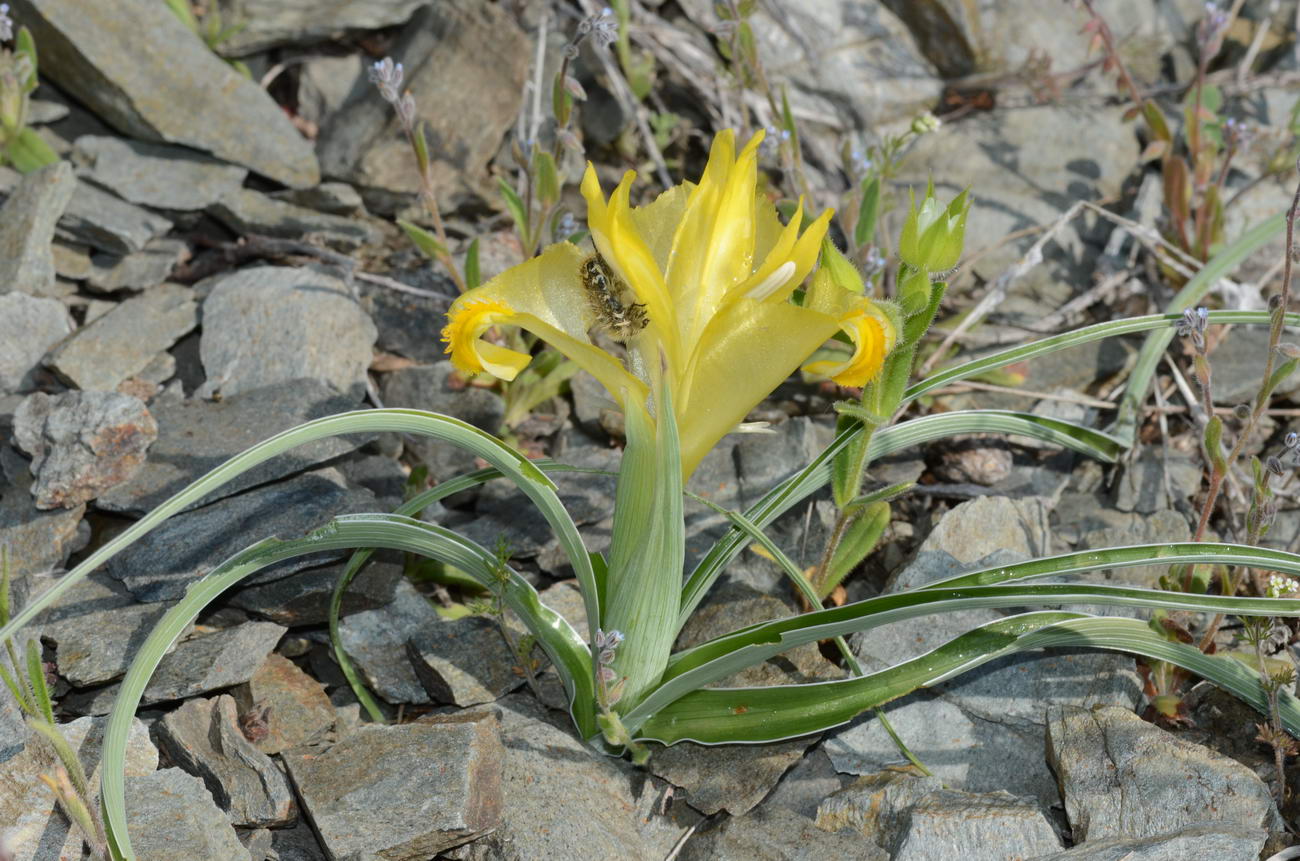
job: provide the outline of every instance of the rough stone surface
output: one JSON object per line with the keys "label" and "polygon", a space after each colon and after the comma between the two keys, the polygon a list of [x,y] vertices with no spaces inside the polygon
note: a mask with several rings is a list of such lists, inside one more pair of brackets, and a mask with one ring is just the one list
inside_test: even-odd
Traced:
{"label": "rough stone surface", "polygon": [[59,674],[77,687],[99,684],[121,677],[153,628],[172,604],[158,604],[117,606],[68,617],[42,627],[42,637],[56,644],[55,656]]}
{"label": "rough stone surface", "polygon": [[810,819],[792,811],[777,808],[770,810],[758,810],[742,818],[729,818],[716,828],[695,834],[688,840],[679,857],[683,861],[804,861],[886,861],[889,857],[883,850],[864,844],[859,837],[844,833],[832,833],[821,829]]}
{"label": "rough stone surface", "polygon": [[349,616],[340,622],[340,641],[369,686],[378,696],[391,703],[425,704],[431,701],[410,659],[406,645],[409,640],[444,623],[428,600],[406,581],[397,583],[394,601],[386,607]]}
{"label": "rough stone surface", "polygon": [[237,234],[254,234],[293,239],[317,235],[329,244],[342,250],[352,250],[360,246],[378,243],[382,238],[380,231],[365,220],[323,213],[273,198],[252,189],[237,188],[224,195],[208,209],[211,214]]}
{"label": "rough stone surface", "polygon": [[255,267],[217,277],[204,304],[200,353],[207,379],[206,389],[228,396],[284,381],[305,378],[324,380],[340,392],[364,392],[365,376],[378,332],[341,280],[311,268]]}
{"label": "rough stone surface", "polygon": [[106,253],[122,255],[140,251],[153,239],[167,232],[173,226],[172,222],[158,214],[129,203],[84,181],[79,180],[69,205],[58,225],[58,235],[66,239],[82,242]]}
{"label": "rough stone surface", "polygon": [[[326,523],[336,515],[374,511],[374,498],[368,491],[348,487],[336,470],[329,469],[306,473],[290,480],[259,488],[171,518],[121,552],[106,564],[107,573],[120,580],[141,601],[178,600],[190,584],[232,555],[263,537],[297,538]],[[254,584],[270,582],[326,560],[340,558],[344,551],[329,551],[285,560],[262,570],[241,582]]]}
{"label": "rough stone surface", "polygon": [[828,831],[854,830],[883,848],[892,845],[901,830],[905,815],[916,802],[930,793],[943,787],[938,777],[927,777],[901,770],[893,770],[860,777],[857,781],[825,797],[816,808],[815,820],[818,827]]}
{"label": "rough stone surface", "polygon": [[0,210],[0,293],[17,291],[36,296],[48,294],[54,286],[56,274],[51,246],[56,223],[68,205],[76,185],[70,165],[60,162],[41,169],[23,178]]}
{"label": "rough stone surface", "polygon": [[127,777],[125,789],[126,807],[130,812],[132,846],[139,861],[174,861],[179,858],[218,859],[225,861],[252,861],[248,851],[242,846],[227,816],[214,802],[202,779],[190,775],[178,768],[168,768],[145,776]]}
{"label": "rough stone surface", "polygon": [[[361,197],[351,185],[341,182],[324,182],[314,187],[306,189],[294,189],[273,193],[271,197],[308,209],[335,215],[353,215],[364,212],[364,204]],[[328,57],[319,59],[327,62],[339,60],[355,64],[359,72],[360,67],[359,58],[355,57],[338,58]]]}
{"label": "rough stone surface", "polygon": [[87,135],[76,140],[75,156],[82,165],[82,177],[115,193],[131,203],[168,210],[201,210],[242,185],[248,171],[244,168],[202,155],[187,148],[112,137]]}
{"label": "rough stone surface", "polygon": [[[416,101],[416,114],[429,123],[429,138],[439,143],[431,148],[431,182],[439,200],[449,204],[485,182],[485,169],[517,115],[529,67],[530,41],[508,13],[498,7],[465,0],[448,0],[417,12],[390,49],[391,56],[405,65],[406,81]],[[373,209],[375,194],[408,199],[420,185],[408,144],[391,107],[364,88],[355,88],[343,106],[322,126],[317,146],[324,174],[356,184]],[[462,122],[467,114],[475,117],[474,124]]]}
{"label": "rough stone surface", "polygon": [[298,825],[290,828],[272,830],[272,847],[278,857],[278,861],[327,861],[326,856],[309,824],[301,817]]}
{"label": "rough stone surface", "polygon": [[365,725],[323,752],[305,748],[286,753],[284,760],[307,813],[331,857],[380,857],[394,861],[420,861],[489,831],[499,823],[502,809],[502,762],[504,753],[497,721],[488,714],[393,726]]}
{"label": "rough stone surface", "polygon": [[255,747],[241,732],[235,700],[226,694],[212,699],[192,699],[163,717],[158,726],[159,745],[175,764],[202,779],[219,807],[226,811],[233,825],[241,827],[265,827],[288,824],[296,815],[292,792],[284,775],[267,755]]}
{"label": "rough stone surface", "polygon": [[197,306],[188,287],[167,284],[127,300],[83,328],[53,351],[48,362],[55,371],[79,389],[107,391],[144,369],[159,352],[168,348],[197,325]]}
{"label": "rough stone surface", "polygon": [[1174,832],[1146,838],[1092,840],[1068,850],[1039,857],[1033,861],[1184,861],[1195,858],[1252,861],[1260,858],[1267,836],[1265,831],[1216,823],[1212,825],[1192,825]]}
{"label": "rough stone surface", "polygon": [[93,499],[102,492],[130,478],[140,466],[148,448],[157,436],[157,425],[145,405],[138,398],[114,392],[86,392],[72,391],[54,397],[38,392],[23,401],[14,415],[14,438],[19,447],[32,456],[31,470],[36,479],[33,491],[38,509],[71,508]]}
{"label": "rough stone surface", "polygon": [[[13,15],[31,29],[41,52],[41,72],[119,131],[141,140],[183,144],[248,168],[294,188],[313,185],[319,180],[319,168],[310,146],[266,92],[218,58],[166,8],[144,0],[126,0],[111,7],[85,4],[77,0],[17,0]],[[144,55],[136,49],[141,43],[154,46]]]}
{"label": "rough stone surface", "polygon": [[496,831],[455,851],[450,857],[466,861],[494,861],[498,859],[554,859],[558,861],[583,861],[591,856],[593,846],[602,861],[633,861],[667,857],[684,832],[699,819],[686,804],[672,805],[672,818],[665,817],[660,809],[666,785],[624,762],[591,754],[591,748],[574,735],[568,717],[554,717],[528,694],[512,694],[489,706],[479,706],[476,710],[499,713],[506,760],[501,784],[504,809]]}
{"label": "rough stone surface", "polygon": [[11,568],[15,577],[61,567],[71,553],[82,547],[90,535],[87,527],[84,533],[80,529],[85,511],[84,504],[66,510],[44,511],[37,509],[30,491],[33,483],[27,461],[7,446],[0,446],[0,462],[4,467],[4,475],[0,477],[0,545],[7,546]]}
{"label": "rough stone surface", "polygon": [[[346,562],[303,570],[268,583],[246,587],[230,596],[230,604],[286,626],[296,627],[326,623],[334,587]],[[339,613],[344,617],[381,608],[392,602],[397,584],[403,577],[402,565],[390,561],[373,561],[349,583]],[[371,504],[370,511],[389,511],[393,506]]]}
{"label": "rough stone surface", "polygon": [[159,238],[151,241],[141,250],[124,256],[104,254],[98,254],[92,259],[93,267],[88,274],[86,287],[93,292],[110,293],[119,290],[141,290],[155,287],[165,282],[188,249],[186,243],[179,239]]}
{"label": "rough stone surface", "polygon": [[[53,792],[39,779],[39,775],[50,771],[56,761],[48,745],[34,732],[29,731],[28,744],[21,754],[0,763],[0,845],[6,845],[15,861],[47,861],[51,859],[82,857],[82,837],[57,808]],[[78,756],[92,785],[97,785],[102,744],[107,722],[105,718],[84,717],[58,726],[60,732]],[[124,770],[128,780],[151,774],[158,767],[158,752],[150,741],[148,729],[139,719],[133,719],[128,732]],[[132,818],[132,837],[136,834]]]}
{"label": "rough stone surface", "polygon": [[446,621],[423,628],[414,635],[409,644],[411,662],[431,701],[465,706],[494,701],[522,684],[524,679],[515,672],[517,662],[506,646],[496,621],[480,616],[470,616],[459,619]]}
{"label": "rough stone surface", "polygon": [[1048,751],[1076,840],[1153,837],[1191,825],[1220,822],[1239,827],[1276,830],[1281,823],[1267,787],[1250,769],[1231,759],[1177,737],[1143,721],[1128,710],[1112,707],[1092,709],[1063,706],[1048,708]]}
{"label": "rough stone surface", "polygon": [[254,621],[187,640],[163,658],[145,691],[143,702],[149,703],[181,699],[248,682],[287,629],[273,623]]}
{"label": "rough stone surface", "polygon": [[74,330],[75,326],[64,304],[57,299],[32,296],[16,290],[8,293],[0,293],[0,393],[19,391],[31,388],[33,384],[32,373],[39,365],[43,356],[55,345]]}
{"label": "rough stone surface", "polygon": [[[483,388],[466,387],[455,375],[454,367],[447,361],[440,361],[435,364],[408,367],[385,375],[381,390],[381,398],[385,406],[416,408],[452,415],[494,435],[500,430],[505,411],[503,399],[495,393]],[[405,446],[428,467],[431,480],[442,481],[466,470],[466,454],[464,450],[441,441],[427,438],[404,440]]]}
{"label": "rough stone surface", "polygon": [[232,691],[242,713],[255,709],[267,709],[266,734],[252,743],[263,754],[272,754],[314,742],[334,726],[336,711],[320,683],[309,676],[283,655],[272,653],[247,682]]}
{"label": "rough stone surface", "polygon": [[[145,464],[130,479],[104,494],[96,504],[108,510],[143,514],[226,460],[279,432],[317,418],[357,409],[358,403],[317,380],[293,380],[247,391],[216,401],[193,399],[155,403],[150,407],[159,431]],[[332,437],[299,446],[241,474],[190,507],[196,507],[305,470],[349,452],[366,441],[362,434]]]}
{"label": "rough stone surface", "polygon": [[1036,856],[1060,850],[1060,842],[1052,826],[1034,801],[1016,797],[1004,792],[977,794],[941,789],[932,792],[917,801],[903,816],[899,832],[891,849],[891,861],[929,861],[936,858],[961,857],[975,861],[999,861],[1007,858]]}
{"label": "rough stone surface", "polygon": [[393,276],[404,283],[439,292],[441,296],[415,295],[364,282],[358,282],[362,307],[372,318],[379,330],[377,345],[380,349],[400,355],[424,364],[433,364],[445,360],[444,345],[436,338],[431,338],[428,333],[438,331],[445,323],[445,314],[455,295],[455,289],[449,279],[438,278],[430,269],[419,273],[394,272]]}
{"label": "rough stone surface", "polygon": [[323,40],[348,30],[374,30],[401,25],[422,4],[422,0],[332,0],[328,2],[298,5],[268,0],[242,0],[236,6],[238,17],[248,24],[222,45],[222,54],[238,56],[284,44],[307,44]]}

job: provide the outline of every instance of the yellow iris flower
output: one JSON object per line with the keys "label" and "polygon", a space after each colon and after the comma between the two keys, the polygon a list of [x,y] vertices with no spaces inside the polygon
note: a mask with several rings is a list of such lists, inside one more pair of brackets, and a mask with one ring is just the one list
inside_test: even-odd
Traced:
{"label": "yellow iris flower", "polygon": [[515,325],[534,333],[596,377],[625,410],[631,402],[646,409],[650,390],[661,381],[668,386],[680,436],[683,475],[688,477],[711,447],[833,335],[843,330],[855,347],[849,360],[811,362],[806,369],[856,387],[871,381],[898,337],[892,314],[877,303],[835,285],[828,277],[813,278],[801,306],[791,303],[791,296],[813,268],[832,213],[826,210],[803,229],[802,203],[788,225],[782,225],[772,204],[757,192],[757,157],[761,131],[737,155],[731,130],[717,135],[699,184],[682,183],[643,207],[628,203],[635,172],[628,171],[606,201],[590,164],[580,187],[588,205],[588,224],[597,253],[630,293],[623,301],[643,304],[645,326],[627,339],[628,364],[595,345],[588,333],[601,322],[580,272],[589,255],[571,243],[559,243],[454,301],[443,336],[454,365],[465,372],[484,372],[511,381],[530,362],[530,356],[482,339],[491,326]]}

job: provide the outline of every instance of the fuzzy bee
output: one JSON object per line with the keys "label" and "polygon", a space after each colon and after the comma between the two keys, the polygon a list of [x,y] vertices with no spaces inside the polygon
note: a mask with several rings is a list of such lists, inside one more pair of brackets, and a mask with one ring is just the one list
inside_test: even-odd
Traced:
{"label": "fuzzy bee", "polygon": [[584,260],[580,267],[580,277],[587,292],[589,304],[596,318],[597,325],[604,329],[616,340],[627,341],[645,328],[648,322],[644,303],[628,302],[627,298],[632,295],[630,288],[615,275],[605,260],[598,254],[594,254]]}

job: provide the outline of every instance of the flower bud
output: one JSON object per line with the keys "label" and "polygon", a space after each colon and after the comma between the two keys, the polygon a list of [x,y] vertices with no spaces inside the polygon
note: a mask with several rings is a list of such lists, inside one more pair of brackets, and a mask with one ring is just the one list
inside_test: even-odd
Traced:
{"label": "flower bud", "polygon": [[918,210],[913,196],[907,217],[900,236],[898,252],[903,261],[914,267],[939,272],[953,268],[959,260],[963,248],[965,225],[971,202],[968,191],[963,191],[946,207],[941,207],[935,196],[932,182],[927,189],[926,196]]}

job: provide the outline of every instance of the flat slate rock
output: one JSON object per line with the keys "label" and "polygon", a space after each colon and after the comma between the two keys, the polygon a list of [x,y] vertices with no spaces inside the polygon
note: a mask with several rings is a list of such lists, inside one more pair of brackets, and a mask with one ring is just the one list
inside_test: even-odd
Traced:
{"label": "flat slate rock", "polygon": [[36,296],[48,295],[54,286],[56,274],[51,246],[56,224],[71,200],[76,184],[70,165],[59,161],[22,178],[0,210],[0,293],[17,291]]}
{"label": "flat slate rock", "polygon": [[1187,861],[1191,859],[1203,859],[1256,861],[1260,856],[1268,836],[1266,831],[1218,823],[1206,825],[1191,825],[1174,832],[1145,838],[1114,838],[1088,841],[1070,849],[1036,858],[1032,861]]}
{"label": "flat slate rock", "polygon": [[228,694],[210,699],[191,699],[166,715],[157,723],[157,734],[160,746],[175,764],[202,779],[219,807],[226,811],[232,824],[239,827],[266,827],[289,824],[297,817],[289,782],[270,757],[257,749],[241,731],[235,700]]}
{"label": "flat slate rock", "polygon": [[33,374],[48,351],[75,329],[75,325],[64,303],[54,298],[32,296],[16,290],[8,293],[0,293],[0,393],[23,391],[34,386]]}
{"label": "flat slate rock", "polygon": [[371,724],[363,726],[324,751],[304,747],[284,754],[285,763],[310,820],[332,858],[383,858],[392,861],[421,861],[484,834],[497,826],[503,805],[502,778],[504,752],[498,722],[490,715],[476,714],[392,726]]}
{"label": "flat slate rock", "polygon": [[274,198],[252,189],[235,188],[224,195],[208,208],[209,213],[237,234],[254,234],[293,239],[317,235],[331,246],[347,252],[364,245],[373,245],[382,241],[383,235],[377,228],[362,219],[323,213]]}
{"label": "flat slate rock", "polygon": [[[171,518],[108,561],[105,571],[120,581],[141,601],[178,600],[188,586],[238,551],[265,537],[297,538],[325,524],[336,515],[374,511],[374,496],[363,489],[348,487],[336,470],[317,470],[277,484],[268,485]],[[242,581],[251,584],[270,582],[326,560],[340,558],[344,551],[328,551],[282,561]]]}
{"label": "flat slate rock", "polygon": [[173,284],[166,284],[123,302],[80,330],[52,352],[47,362],[62,377],[79,389],[109,391],[144,369],[157,355],[197,326],[198,307],[189,288]]}
{"label": "flat slate rock", "polygon": [[890,857],[884,851],[864,842],[860,837],[846,833],[833,833],[820,828],[810,819],[792,811],[780,808],[761,809],[741,818],[729,818],[716,827],[696,834],[689,838],[678,857],[683,861],[886,861]]}
{"label": "flat slate rock", "polygon": [[1250,829],[1280,830],[1281,822],[1268,788],[1252,770],[1236,761],[1145,722],[1129,710],[1113,707],[1086,709],[1059,705],[1048,710],[1048,755],[1060,783],[1065,810],[1077,842],[1099,839],[1155,837],[1187,826],[1218,822]]}
{"label": "flat slate rock", "polygon": [[255,621],[186,640],[163,658],[144,693],[144,704],[187,698],[247,682],[279,641],[286,629],[273,623]]}
{"label": "flat slate rock", "polygon": [[[263,89],[221,60],[167,8],[146,0],[123,0],[112,5],[87,4],[79,0],[14,0],[13,16],[31,29],[41,53],[41,72],[117,130],[136,139],[179,144],[206,152],[293,187],[312,186],[321,179],[311,143],[302,137],[281,109]],[[142,43],[152,46],[148,53],[137,50]]]}
{"label": "flat slate rock", "polygon": [[71,391],[55,396],[37,392],[25,399],[15,412],[13,433],[16,444],[33,458],[30,468],[37,480],[32,490],[38,509],[71,508],[89,501],[104,491],[128,479],[137,471],[157,433],[156,423],[144,403],[137,398],[115,392]]}
{"label": "flat slate rock", "polygon": [[[40,779],[41,774],[50,772],[54,763],[48,752],[48,746],[43,740],[29,745],[21,755],[0,764],[0,844],[8,848],[14,861],[40,861],[82,857],[82,836],[56,806],[54,795]],[[107,718],[84,717],[58,726],[59,731],[78,756],[93,787],[98,785],[100,759]],[[148,775],[156,771],[159,761],[158,751],[150,741],[148,727],[138,719],[132,719],[127,738],[124,772],[128,780]],[[37,737],[35,732],[28,730],[33,742]],[[132,817],[132,837],[136,834]]]}
{"label": "flat slate rock", "polygon": [[927,861],[937,858],[999,859],[1021,857],[1032,858],[1059,850],[1061,845],[1055,830],[1035,801],[1001,792],[975,794],[940,788],[920,798],[902,815],[898,833],[890,849],[890,861]]}
{"label": "flat slate rock", "polygon": [[446,320],[446,312],[455,296],[455,287],[447,280],[440,282],[426,272],[399,272],[391,273],[396,280],[428,290],[441,290],[447,293],[446,297],[419,295],[402,292],[366,282],[357,282],[362,307],[371,317],[378,329],[377,347],[424,364],[432,364],[445,360],[444,343],[429,334],[440,331]]}
{"label": "flat slate rock", "polygon": [[[229,605],[289,627],[299,627],[327,623],[334,588],[346,565],[346,560],[335,564],[302,570],[268,583],[241,588],[229,596]],[[372,560],[350,583],[341,603],[340,616],[345,617],[358,613],[380,609],[393,601],[398,582],[404,577],[403,566],[390,561]],[[369,510],[388,511],[391,506],[375,505]]]}
{"label": "flat slate rock", "polygon": [[[507,647],[497,622],[484,616],[468,616],[454,620],[447,620],[422,628],[410,640],[408,648],[415,671],[433,703],[453,704],[464,707],[493,701],[515,689],[525,681],[516,669],[518,661]],[[521,632],[513,632],[517,643]]]}
{"label": "flat slate rock", "polygon": [[289,380],[311,378],[324,381],[339,391],[361,396],[377,333],[374,325],[341,280],[314,268],[258,266],[213,278],[203,308],[203,329],[199,352],[207,378],[202,394],[217,391],[226,396]]}
{"label": "flat slate rock", "polygon": [[[505,403],[499,394],[480,387],[466,386],[449,361],[441,360],[433,364],[412,366],[396,370],[384,375],[381,391],[384,406],[421,409],[452,416],[493,434],[500,431],[505,413]],[[425,437],[404,440],[404,446],[429,468],[430,478],[435,482],[445,480],[466,471],[467,464],[472,458],[465,450],[441,440]]]}
{"label": "flat slate rock", "polygon": [[[317,418],[353,410],[360,406],[355,399],[342,395],[321,381],[305,379],[280,382],[213,401],[195,399],[156,402],[150,409],[158,426],[158,436],[143,467],[131,478],[101,496],[96,505],[107,510],[143,514],[232,457],[282,431]],[[369,438],[363,434],[327,438],[296,447],[243,473],[188,507],[193,508],[305,470],[354,450]]]}
{"label": "flat slate rock", "polygon": [[225,861],[252,861],[250,854],[242,845],[226,814],[217,806],[202,780],[178,768],[169,768],[144,776],[126,778],[125,801],[129,816],[132,847],[138,861],[175,861],[179,859],[221,859]]}
{"label": "flat slate rock", "polygon": [[425,0],[354,0],[316,4],[286,4],[277,0],[244,0],[240,6],[244,26],[220,46],[221,53],[228,56],[241,56],[268,48],[287,44],[300,45],[322,41],[349,30],[373,30],[396,26],[405,22]]}
{"label": "flat slate rock", "polygon": [[61,567],[71,554],[82,547],[89,538],[89,527],[81,527],[85,511],[84,504],[65,510],[42,511],[36,508],[31,492],[33,482],[27,461],[7,446],[0,446],[0,460],[4,465],[4,475],[0,475],[0,545],[7,546],[11,569],[15,577]]}
{"label": "flat slate rock", "polygon": [[272,652],[247,682],[232,691],[242,713],[252,712],[265,713],[264,731],[251,741],[261,753],[273,754],[316,742],[335,725],[335,709],[321,684],[302,670],[291,659]]}
{"label": "flat slate rock", "polygon": [[385,607],[348,616],[340,621],[340,639],[344,648],[371,689],[380,697],[390,703],[427,704],[430,698],[411,661],[406,643],[443,622],[431,603],[407,581],[398,581],[393,602]]}
{"label": "flat slate rock", "polygon": [[131,203],[167,210],[188,211],[203,209],[241,186],[248,172],[245,168],[203,155],[188,148],[106,136],[86,135],[76,139],[74,157],[82,166],[81,177],[114,192]]}
{"label": "flat slate rock", "polygon": [[142,290],[155,287],[165,282],[189,248],[183,240],[162,237],[150,241],[141,250],[124,256],[100,253],[93,256],[91,269],[87,274],[85,286],[89,291],[99,293],[111,293],[120,290]]}
{"label": "flat slate rock", "polygon": [[55,659],[59,674],[78,688],[105,683],[121,677],[154,627],[174,603],[155,603],[117,606],[70,617],[42,626],[42,638],[55,643]]}

